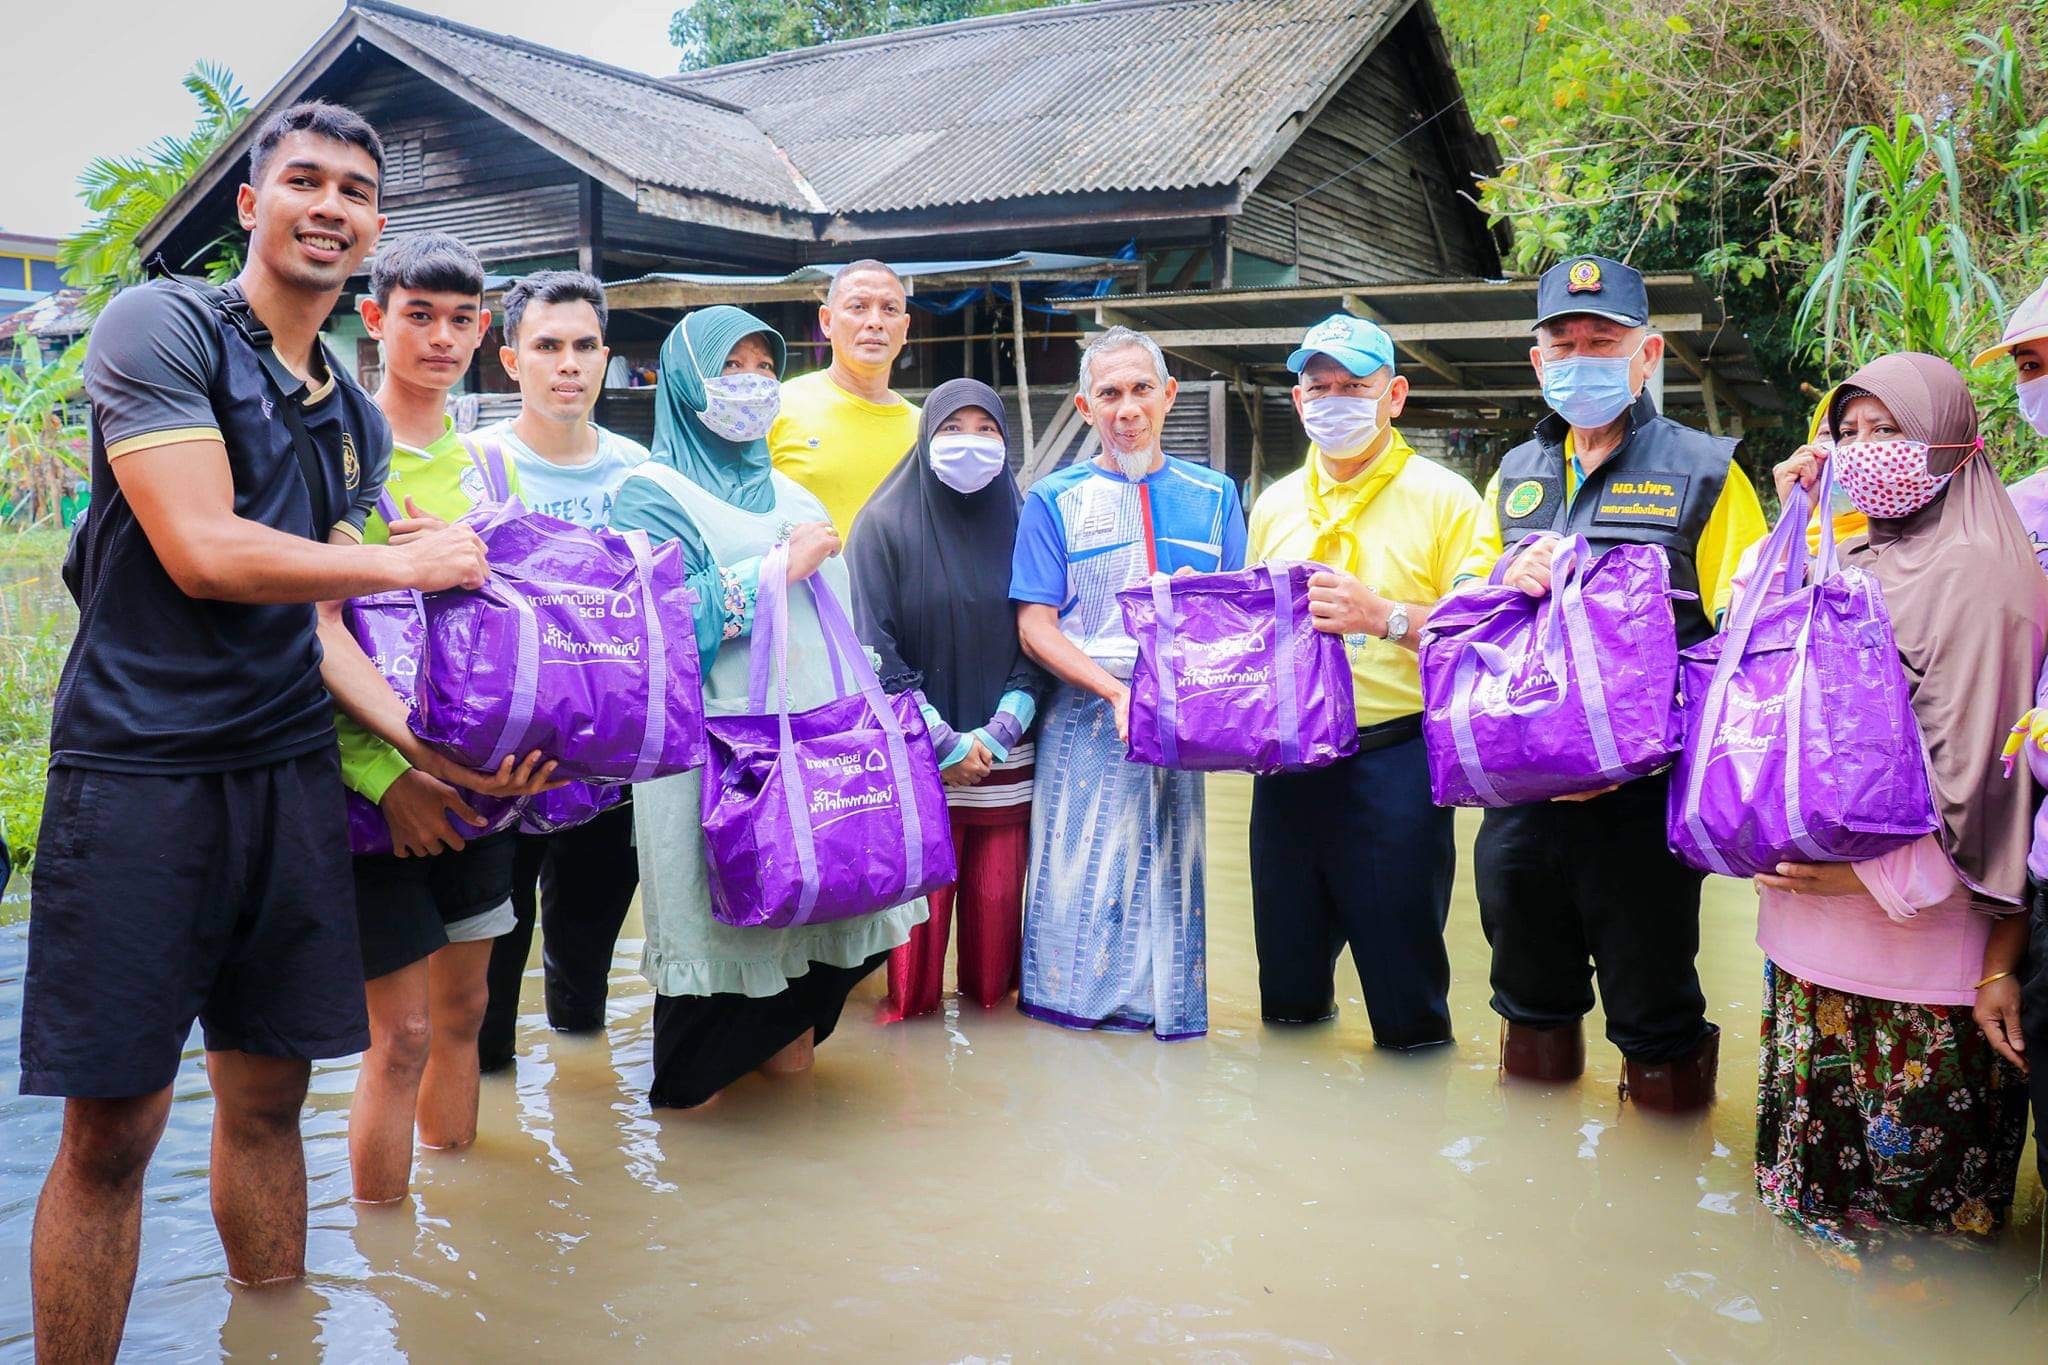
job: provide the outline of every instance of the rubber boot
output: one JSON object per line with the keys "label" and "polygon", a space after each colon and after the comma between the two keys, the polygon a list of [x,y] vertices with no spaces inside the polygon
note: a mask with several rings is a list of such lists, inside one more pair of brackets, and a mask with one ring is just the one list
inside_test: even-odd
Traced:
{"label": "rubber boot", "polygon": [[1646,1110],[1676,1113],[1707,1107],[1715,1098],[1720,1030],[1710,1023],[1711,1032],[1689,1052],[1667,1062],[1645,1064],[1625,1057],[1621,1095]]}
{"label": "rubber boot", "polygon": [[1585,1062],[1585,1043],[1582,1023],[1577,1021],[1567,1025],[1543,1028],[1504,1021],[1501,1051],[1501,1067],[1509,1075],[1536,1081],[1558,1082],[1576,1079],[1583,1073]]}

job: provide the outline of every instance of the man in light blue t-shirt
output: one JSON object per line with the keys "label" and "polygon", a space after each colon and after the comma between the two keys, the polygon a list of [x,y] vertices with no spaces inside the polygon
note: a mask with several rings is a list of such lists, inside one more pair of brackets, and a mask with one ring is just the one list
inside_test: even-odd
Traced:
{"label": "man in light blue t-shirt", "polygon": [[[502,442],[515,461],[526,507],[591,529],[606,526],[618,487],[632,467],[650,456],[640,444],[596,425],[589,419],[603,385],[609,354],[604,341],[607,307],[601,283],[581,271],[541,271],[507,289],[503,302],[505,340],[500,362],[521,387],[521,412],[478,436]],[[479,1040],[480,1063],[485,1072],[507,1066],[513,1059],[519,994],[537,918],[541,929],[546,1011],[550,1027],[569,1032],[603,1028],[609,969],[618,933],[638,884],[638,863],[632,843],[633,807],[630,798],[579,827],[548,835],[519,834],[514,873],[515,928],[496,939],[491,962],[489,1000]]]}
{"label": "man in light blue t-shirt", "polygon": [[521,410],[517,418],[494,425],[480,435],[503,442],[517,463],[525,505],[531,510],[588,527],[605,526],[616,490],[628,471],[650,454],[641,444],[597,425],[589,419],[602,390],[609,354],[604,338],[608,312],[602,285],[590,275],[572,271],[542,271],[516,282],[504,295],[505,340],[499,356],[508,374],[520,384]]}

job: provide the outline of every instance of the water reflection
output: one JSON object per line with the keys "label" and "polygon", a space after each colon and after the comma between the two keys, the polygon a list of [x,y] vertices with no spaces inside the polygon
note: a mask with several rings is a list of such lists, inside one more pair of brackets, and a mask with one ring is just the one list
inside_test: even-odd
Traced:
{"label": "water reflection", "polygon": [[[2016,1225],[1988,1247],[1909,1238],[1855,1263],[1806,1241],[1757,1206],[1749,1173],[1759,964],[1748,889],[1717,882],[1708,891],[1702,975],[1724,1035],[1723,1102],[1700,1122],[1649,1116],[1617,1102],[1618,1057],[1595,1041],[1583,1083],[1557,1091],[1499,1084],[1476,913],[1466,888],[1453,912],[1455,1048],[1413,1056],[1373,1053],[1356,1000],[1334,1025],[1275,1031],[1259,1025],[1243,865],[1243,784],[1213,783],[1212,1037],[1168,1047],[1139,1036],[1080,1036],[972,1006],[906,1026],[875,1026],[880,980],[863,987],[814,1075],[776,1084],[752,1077],[702,1114],[649,1113],[650,995],[633,971],[639,942],[621,943],[609,1030],[591,1038],[548,1034],[532,978],[517,1070],[484,1084],[481,1140],[471,1151],[422,1153],[412,1199],[375,1210],[349,1204],[343,1124],[354,1064],[319,1067],[307,1111],[314,1278],[283,1292],[227,1289],[203,1187],[208,1118],[197,1061],[188,1059],[163,1152],[152,1172],[130,1349],[135,1359],[399,1360],[588,1358],[641,1351],[699,1358],[817,1355],[943,1360],[1144,1355],[1221,1361],[1594,1358],[1729,1361],[1857,1353],[1887,1359],[2040,1359],[2048,1305],[2025,1295],[2041,1242],[2040,1192],[2028,1157]],[[23,1266],[34,1190],[55,1143],[57,1105],[12,1096],[23,929],[0,933],[0,1259]],[[0,1356],[25,1353],[27,1289],[19,1272],[0,1277]]]}

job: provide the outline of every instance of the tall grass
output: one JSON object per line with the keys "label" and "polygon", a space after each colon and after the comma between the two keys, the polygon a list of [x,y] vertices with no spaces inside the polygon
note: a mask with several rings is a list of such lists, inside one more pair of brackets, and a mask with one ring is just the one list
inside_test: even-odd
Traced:
{"label": "tall grass", "polygon": [[47,619],[34,634],[0,635],[0,819],[15,866],[25,871],[32,865],[42,810],[47,763],[52,700],[69,645],[69,629]]}

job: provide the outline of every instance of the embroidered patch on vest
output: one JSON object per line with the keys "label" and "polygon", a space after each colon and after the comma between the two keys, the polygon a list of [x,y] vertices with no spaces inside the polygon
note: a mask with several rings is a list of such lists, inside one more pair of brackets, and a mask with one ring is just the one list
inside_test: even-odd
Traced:
{"label": "embroidered patch on vest", "polygon": [[1544,500],[1545,488],[1543,482],[1528,478],[1514,486],[1504,501],[1505,514],[1512,519],[1526,516],[1537,509]]}
{"label": "embroidered patch on vest", "polygon": [[1601,491],[1593,520],[1596,525],[1632,525],[1659,528],[1676,528],[1680,522],[1690,475],[1650,472],[1633,474],[1612,480]]}

